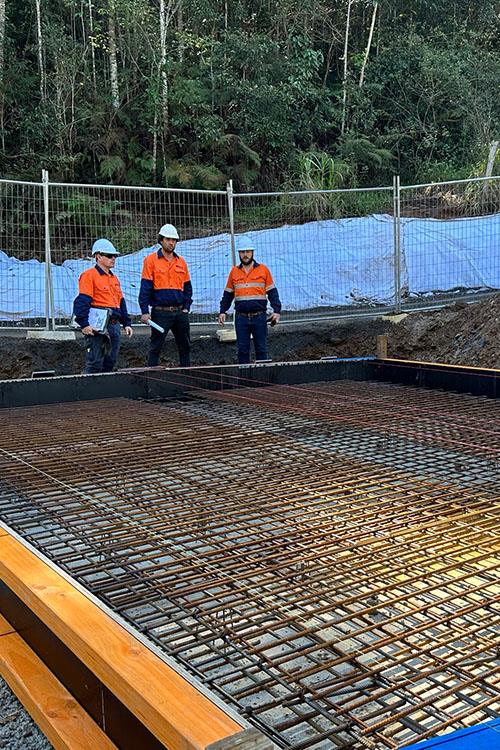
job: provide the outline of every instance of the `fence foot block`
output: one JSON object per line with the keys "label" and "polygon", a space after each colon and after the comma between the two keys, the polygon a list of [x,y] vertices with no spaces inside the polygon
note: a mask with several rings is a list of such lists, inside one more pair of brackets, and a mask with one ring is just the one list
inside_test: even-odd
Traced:
{"label": "fence foot block", "polygon": [[404,313],[394,314],[390,313],[392,314],[383,315],[381,320],[386,320],[394,324],[398,324],[399,323],[403,320],[408,317],[408,313]]}
{"label": "fence foot block", "polygon": [[236,333],[233,327],[226,329],[220,329],[216,331],[216,335],[219,341],[224,342],[232,342],[236,341]]}
{"label": "fence foot block", "polygon": [[74,331],[64,331],[32,330],[28,330],[26,338],[31,339],[53,341],[72,341],[76,340],[76,335]]}

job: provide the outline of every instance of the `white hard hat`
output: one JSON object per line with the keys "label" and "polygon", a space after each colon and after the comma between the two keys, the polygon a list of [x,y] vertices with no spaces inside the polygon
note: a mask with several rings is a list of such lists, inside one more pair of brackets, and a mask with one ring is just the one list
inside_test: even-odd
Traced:
{"label": "white hard hat", "polygon": [[158,234],[162,237],[172,239],[179,240],[179,236],[176,227],[171,224],[164,224],[160,229]]}
{"label": "white hard hat", "polygon": [[97,240],[93,244],[92,251],[92,255],[99,253],[111,255],[119,255],[120,253],[108,239],[102,238]]}
{"label": "white hard hat", "polygon": [[255,251],[255,247],[253,242],[248,235],[241,235],[237,240],[236,245],[238,252],[241,252],[247,250]]}

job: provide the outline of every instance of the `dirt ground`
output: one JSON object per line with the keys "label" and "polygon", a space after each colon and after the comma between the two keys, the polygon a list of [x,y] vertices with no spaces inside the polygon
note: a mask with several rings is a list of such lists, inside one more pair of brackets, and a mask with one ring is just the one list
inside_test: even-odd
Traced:
{"label": "dirt ground", "polygon": [[[460,302],[437,311],[411,313],[398,322],[382,318],[341,320],[293,325],[281,325],[270,331],[269,344],[270,355],[274,361],[294,361],[328,356],[349,357],[376,354],[376,336],[383,333],[388,335],[388,357],[500,368],[500,294],[493,297],[469,304]],[[83,338],[68,342],[47,342],[7,336],[0,333],[0,379],[28,377],[36,370],[55,370],[57,375],[81,372],[84,358]],[[214,331],[201,333],[192,327],[192,363],[200,365],[234,363],[236,359],[236,344],[232,342],[219,342]],[[138,334],[130,340],[123,339],[118,368],[145,366],[149,336]],[[170,335],[164,350],[162,364],[177,366],[176,346]]]}

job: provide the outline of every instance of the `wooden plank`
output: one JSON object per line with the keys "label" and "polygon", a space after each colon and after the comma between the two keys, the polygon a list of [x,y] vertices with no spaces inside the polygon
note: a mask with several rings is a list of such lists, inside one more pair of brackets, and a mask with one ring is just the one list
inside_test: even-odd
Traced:
{"label": "wooden plank", "polygon": [[234,736],[224,739],[208,747],[206,750],[279,750],[278,746],[270,739],[258,730],[254,729],[247,729]]}
{"label": "wooden plank", "polygon": [[405,365],[410,365],[429,366],[454,371],[454,370],[459,371],[465,370],[466,371],[483,371],[500,375],[500,370],[491,368],[466,365],[458,365],[443,363],[429,361],[411,360],[404,360],[392,358],[387,358],[384,362]]}
{"label": "wooden plank", "polygon": [[0,673],[50,741],[57,750],[117,750],[115,746],[104,733],[22,639],[16,632],[0,638]]}
{"label": "wooden plank", "polygon": [[376,340],[377,342],[377,359],[387,359],[388,343],[388,339],[387,335],[378,335]]}
{"label": "wooden plank", "polygon": [[59,574],[34,555],[12,536],[7,535],[0,546],[0,578],[76,655],[157,738],[171,750],[200,750],[211,744],[241,731],[241,726],[93,603]]}
{"label": "wooden plank", "polygon": [[1,636],[15,632],[15,630],[9,622],[0,614],[0,636]]}

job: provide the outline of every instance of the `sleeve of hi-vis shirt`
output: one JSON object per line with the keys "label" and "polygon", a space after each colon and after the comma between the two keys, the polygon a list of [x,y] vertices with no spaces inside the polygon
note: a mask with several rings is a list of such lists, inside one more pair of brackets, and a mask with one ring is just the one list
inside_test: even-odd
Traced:
{"label": "sleeve of hi-vis shirt", "polygon": [[120,316],[123,327],[131,327],[132,323],[130,315],[129,315],[125,299],[122,295],[120,302]]}
{"label": "sleeve of hi-vis shirt", "polygon": [[270,303],[272,308],[275,313],[281,313],[281,304],[277,288],[275,287],[273,279],[270,271],[266,267],[266,292]]}
{"label": "sleeve of hi-vis shirt", "polygon": [[144,260],[142,272],[139,296],[139,306],[142,314],[149,314],[149,308],[152,304],[153,290],[154,287],[153,282],[153,273],[152,264],[148,255]]}
{"label": "sleeve of hi-vis shirt", "polygon": [[192,302],[192,293],[193,295],[192,285],[188,268],[187,263],[184,262],[185,272],[185,280],[183,288],[183,309],[189,310],[191,306]]}
{"label": "sleeve of hi-vis shirt", "polygon": [[220,304],[220,313],[226,313],[230,307],[234,298],[234,287],[233,274],[231,269],[223,294]]}
{"label": "sleeve of hi-vis shirt", "polygon": [[83,272],[79,279],[79,294],[75,299],[73,305],[73,312],[76,322],[82,328],[89,326],[88,317],[93,295],[93,283],[90,274]]}

